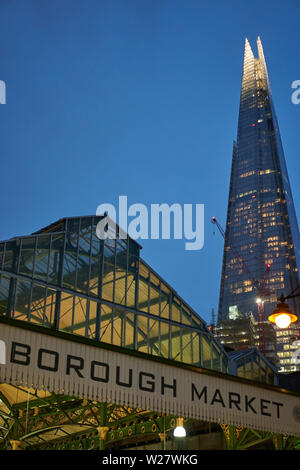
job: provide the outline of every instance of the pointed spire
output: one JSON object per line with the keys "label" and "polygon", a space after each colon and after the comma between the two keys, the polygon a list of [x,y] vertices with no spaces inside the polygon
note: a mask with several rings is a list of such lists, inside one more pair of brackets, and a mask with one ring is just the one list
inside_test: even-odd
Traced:
{"label": "pointed spire", "polygon": [[259,61],[260,61],[263,71],[266,84],[269,90],[270,96],[271,94],[271,92],[269,80],[266,63],[263,48],[262,43],[260,37],[261,36],[258,36],[257,41],[257,45]]}
{"label": "pointed spire", "polygon": [[253,59],[254,57],[250,44],[248,40],[248,38],[246,38],[245,41],[244,58],[244,63],[247,59],[251,58]]}
{"label": "pointed spire", "polygon": [[258,54],[259,58],[264,65],[266,65],[265,60],[262,44],[260,37],[259,35],[257,39],[257,44]]}
{"label": "pointed spire", "polygon": [[249,42],[247,38],[245,39],[244,60],[243,67],[242,84],[242,88],[241,92],[242,94],[252,89],[254,90],[256,89],[255,78],[255,58],[253,53]]}

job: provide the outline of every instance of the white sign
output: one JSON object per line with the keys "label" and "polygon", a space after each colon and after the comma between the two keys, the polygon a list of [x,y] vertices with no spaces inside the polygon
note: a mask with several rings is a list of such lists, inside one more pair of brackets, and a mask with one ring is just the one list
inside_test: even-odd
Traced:
{"label": "white sign", "polygon": [[260,385],[256,383],[209,371],[162,362],[151,356],[139,357],[133,354],[108,350],[99,344],[91,345],[64,339],[1,323],[0,330],[0,340],[4,342],[6,347],[6,364],[0,365],[0,381],[13,384],[47,390],[63,394],[134,407],[190,418],[213,422],[217,422],[277,433],[300,436],[300,395],[270,387]]}

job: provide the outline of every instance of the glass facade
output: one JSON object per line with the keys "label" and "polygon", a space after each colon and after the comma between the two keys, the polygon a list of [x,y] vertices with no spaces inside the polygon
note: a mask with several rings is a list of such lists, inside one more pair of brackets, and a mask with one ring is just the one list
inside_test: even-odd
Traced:
{"label": "glass facade", "polygon": [[273,385],[277,385],[278,380],[275,368],[266,360],[264,356],[259,353],[257,349],[251,349],[229,353],[229,372],[237,376],[267,384]]}
{"label": "glass facade", "polygon": [[[242,316],[252,313],[258,319],[258,310],[257,297],[263,298],[265,319],[275,309],[277,298],[283,293],[287,296],[299,283],[297,264],[299,260],[299,231],[276,117],[261,43],[258,37],[258,58],[254,57],[249,43],[246,39],[239,116],[237,141],[234,143],[226,227],[218,316],[219,322],[230,319],[234,310]],[[291,299],[290,306],[296,314],[300,314],[299,299]]]}
{"label": "glass facade", "polygon": [[202,319],[181,299],[175,291],[152,270],[140,257],[140,246],[130,238],[100,240],[96,234],[96,226],[102,217],[91,217],[66,218],[30,236],[14,238],[0,244],[0,313],[16,320],[20,320],[72,334],[84,336],[91,339],[193,365],[225,372],[227,371],[227,355],[208,329]]}

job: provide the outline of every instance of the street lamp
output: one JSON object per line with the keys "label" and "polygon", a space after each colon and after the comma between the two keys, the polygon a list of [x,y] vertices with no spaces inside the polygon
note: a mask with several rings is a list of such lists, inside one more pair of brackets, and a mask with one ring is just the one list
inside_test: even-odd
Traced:
{"label": "street lamp", "polygon": [[[296,322],[298,319],[298,317],[292,313],[287,303],[285,303],[285,300],[289,298],[296,297],[300,296],[300,294],[291,295],[293,294],[291,293],[289,296],[284,297],[283,293],[279,299],[278,298],[279,302],[276,308],[273,312],[268,318],[269,321],[276,324],[279,328],[285,328],[289,327],[290,324]],[[297,287],[293,292],[299,287],[298,285]]]}
{"label": "street lamp", "polygon": [[177,418],[176,423],[176,428],[175,428],[173,433],[174,437],[186,437],[186,431],[184,427],[183,426],[183,418]]}

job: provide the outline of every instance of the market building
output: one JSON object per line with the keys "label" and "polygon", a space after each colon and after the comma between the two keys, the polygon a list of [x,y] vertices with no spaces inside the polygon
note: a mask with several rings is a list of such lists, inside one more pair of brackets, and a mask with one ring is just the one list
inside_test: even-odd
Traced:
{"label": "market building", "polygon": [[257,447],[271,448],[298,447],[300,432],[300,397],[297,393],[276,387],[276,374],[266,370],[266,362],[252,353],[246,357],[248,375],[240,376],[240,362],[234,367],[235,358],[229,355],[198,314],[140,256],[141,246],[130,238],[97,238],[96,226],[104,216],[64,218],[28,236],[15,237],[0,244],[0,447],[6,449],[71,449],[176,448],[179,444],[172,432],[181,419],[187,432],[183,448],[192,449],[250,448]]}

